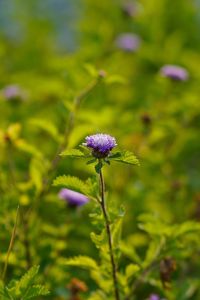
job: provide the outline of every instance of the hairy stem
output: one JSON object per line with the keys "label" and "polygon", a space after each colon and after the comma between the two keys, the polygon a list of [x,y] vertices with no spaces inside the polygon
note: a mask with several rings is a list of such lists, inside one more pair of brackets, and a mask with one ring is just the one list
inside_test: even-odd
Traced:
{"label": "hairy stem", "polygon": [[17,225],[19,213],[19,207],[18,205],[17,209],[15,221],[11,236],[11,237],[8,249],[5,262],[2,274],[2,280],[4,281],[8,265],[9,257],[13,247],[14,243],[14,241],[16,234]]}
{"label": "hairy stem", "polygon": [[100,204],[101,206],[105,222],[105,226],[108,240],[109,251],[111,264],[112,269],[112,273],[114,288],[115,298],[116,300],[120,300],[118,285],[117,276],[117,267],[115,261],[113,250],[112,240],[112,236],[111,232],[109,219],[108,214],[106,207],[105,198],[105,187],[104,180],[102,172],[102,170],[100,170],[100,184],[101,200]]}

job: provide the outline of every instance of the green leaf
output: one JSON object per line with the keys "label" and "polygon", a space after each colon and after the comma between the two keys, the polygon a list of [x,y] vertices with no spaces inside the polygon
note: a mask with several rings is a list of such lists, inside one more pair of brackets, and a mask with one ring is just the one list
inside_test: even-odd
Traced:
{"label": "green leaf", "polygon": [[85,154],[81,151],[78,149],[68,149],[64,151],[59,155],[63,156],[67,156],[75,158],[80,158],[85,157]]}
{"label": "green leaf", "polygon": [[34,266],[18,280],[11,280],[7,287],[4,288],[4,291],[7,298],[3,298],[5,299],[20,300],[26,300],[30,299],[35,298],[41,295],[47,295],[49,292],[45,286],[39,285],[35,285],[34,283],[36,275],[38,274],[39,266]]}
{"label": "green leaf", "polygon": [[131,247],[129,243],[121,242],[120,245],[120,249],[124,255],[130,259],[134,262],[136,262],[140,264],[141,264],[141,260],[135,249],[131,244]]}
{"label": "green leaf", "polygon": [[91,164],[96,162],[97,159],[95,157],[94,159],[87,161],[87,165]]}
{"label": "green leaf", "polygon": [[40,285],[34,285],[30,287],[26,293],[23,299],[26,300],[34,298],[40,296],[44,295],[44,296],[49,294],[49,290],[44,286]]}
{"label": "green leaf", "polygon": [[138,265],[134,264],[129,264],[126,268],[125,273],[127,281],[128,280],[136,274],[134,273],[137,273],[140,269],[140,268]]}
{"label": "green leaf", "polygon": [[16,286],[16,290],[18,290],[22,293],[24,293],[28,287],[32,284],[39,270],[39,266],[34,266],[26,273],[25,274],[19,281],[18,280]]}
{"label": "green leaf", "polygon": [[11,294],[10,296],[9,294],[6,287],[4,285],[2,281],[0,281],[0,297],[1,295],[0,299],[4,299],[5,300],[10,299],[11,300],[12,298]]}
{"label": "green leaf", "polygon": [[122,227],[122,218],[119,218],[112,226],[111,231],[112,229],[112,231],[113,247],[116,248],[120,247],[119,246],[120,241],[121,237]]}
{"label": "green leaf", "polygon": [[97,78],[98,72],[96,68],[94,68],[96,67],[88,63],[86,63],[84,64],[84,68],[88,73],[89,75],[95,78],[96,76]]}
{"label": "green leaf", "polygon": [[173,236],[176,237],[178,237],[187,233],[194,232],[200,232],[200,226],[199,222],[192,221],[189,221],[185,222],[179,225],[175,225],[174,228]]}
{"label": "green leaf", "polygon": [[99,234],[95,234],[97,233],[91,232],[90,235],[91,239],[97,248],[100,249],[102,245],[105,245],[107,241],[107,237],[106,236],[105,230],[101,230],[103,231]]}
{"label": "green leaf", "polygon": [[146,252],[146,256],[142,264],[143,268],[145,268],[149,266],[154,261],[155,261],[161,252],[162,248],[164,244],[164,240],[155,239],[150,242],[149,247]]}
{"label": "green leaf", "polygon": [[31,160],[29,167],[30,177],[32,181],[36,188],[37,192],[41,191],[41,190],[43,186],[43,179],[47,170],[49,166],[49,164],[47,160],[36,157],[33,157]]}
{"label": "green leaf", "polygon": [[110,75],[112,76],[108,76],[105,81],[107,84],[127,84],[127,82],[126,78],[120,75]]}
{"label": "green leaf", "polygon": [[94,292],[90,295],[92,296],[89,296],[88,300],[108,300],[108,299],[107,295],[102,292],[104,291],[99,290]]}
{"label": "green leaf", "polygon": [[118,152],[114,153],[109,156],[109,159],[112,160],[128,164],[135,165],[139,165],[139,161],[138,160],[132,152],[128,151],[121,151],[123,152]]}
{"label": "green leaf", "polygon": [[77,256],[75,257],[63,260],[63,264],[65,265],[74,266],[83,267],[81,268],[92,270],[90,269],[98,270],[99,268],[96,262],[96,261],[91,258],[87,256]]}
{"label": "green leaf", "polygon": [[18,139],[15,143],[16,148],[28,154],[32,155],[36,157],[40,157],[41,158],[43,156],[41,152],[39,151],[37,147],[30,144],[24,140],[22,139]]}
{"label": "green leaf", "polygon": [[49,121],[50,120],[44,119],[32,119],[28,122],[34,126],[38,127],[38,128],[43,130],[49,134],[55,141],[60,142],[62,141],[62,138],[59,133],[57,129],[54,124]]}
{"label": "green leaf", "polygon": [[53,183],[54,186],[64,186],[68,188],[73,190],[78,191],[84,194],[89,195],[92,193],[92,183],[86,182],[83,181],[78,178],[73,176],[68,176],[64,175],[56,178]]}
{"label": "green leaf", "polygon": [[[80,125],[76,124],[75,128],[73,130],[70,134],[68,142],[68,149],[72,149],[77,147],[78,144],[80,148],[82,146],[81,144],[82,142],[88,134],[92,134],[93,133],[93,129],[90,123],[86,122],[86,123],[82,121]],[[83,150],[85,150],[84,148]]]}

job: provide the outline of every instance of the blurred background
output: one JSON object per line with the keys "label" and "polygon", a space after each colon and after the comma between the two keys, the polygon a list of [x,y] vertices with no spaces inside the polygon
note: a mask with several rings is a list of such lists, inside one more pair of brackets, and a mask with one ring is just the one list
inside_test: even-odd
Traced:
{"label": "blurred background", "polygon": [[[84,161],[64,159],[48,174],[49,167],[65,137],[67,124],[74,97],[80,95],[95,79],[97,74],[103,74],[103,78],[84,100],[76,114],[74,128],[69,136],[68,147],[73,148],[78,146],[88,134],[100,132],[108,133],[116,137],[119,148],[133,151],[140,160],[141,166],[133,168],[114,164],[106,170],[106,184],[109,191],[109,201],[125,207],[126,214],[124,223],[123,238],[142,255],[149,242],[149,238],[137,229],[137,217],[143,213],[150,213],[171,224],[200,219],[200,107],[199,103],[200,87],[200,0],[142,0],[138,1],[114,0],[42,0],[0,0],[0,113],[0,198],[1,202],[0,219],[0,264],[4,263],[15,216],[17,204],[20,203],[22,215],[35,205],[30,217],[20,222],[15,245],[11,256],[7,275],[8,279],[23,274],[24,270],[34,264],[40,264],[41,281],[45,281],[51,291],[50,299],[68,299],[69,291],[68,284],[72,277],[78,277],[88,284],[88,291],[83,298],[96,287],[85,271],[62,266],[58,258],[81,254],[97,257],[97,251],[91,241],[89,234],[93,227],[88,216],[92,209],[91,203],[80,209],[72,209],[58,198],[59,189],[51,186],[43,195],[43,181],[49,175],[49,183],[58,175],[67,174],[74,175],[84,179],[94,175],[93,167],[86,165]],[[199,264],[198,257],[191,248],[190,255],[194,255],[190,263],[192,273],[199,276]],[[192,295],[183,297],[173,296],[176,300],[192,299],[198,300],[200,295],[197,288]],[[145,290],[140,291],[140,299],[147,299],[151,289],[148,285]],[[189,275],[186,271],[183,276],[189,280]]]}

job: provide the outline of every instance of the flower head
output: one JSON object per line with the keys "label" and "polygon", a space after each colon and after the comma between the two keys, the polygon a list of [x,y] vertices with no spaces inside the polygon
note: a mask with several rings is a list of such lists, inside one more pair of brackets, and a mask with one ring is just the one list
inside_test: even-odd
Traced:
{"label": "flower head", "polygon": [[118,48],[128,52],[135,52],[139,47],[141,42],[140,38],[136,34],[128,33],[124,33],[119,35],[116,40],[116,45]]}
{"label": "flower head", "polygon": [[160,300],[160,297],[159,296],[155,294],[151,294],[149,298],[149,300]]}
{"label": "flower head", "polygon": [[166,65],[161,68],[160,72],[162,75],[162,76],[170,78],[174,80],[180,81],[184,81],[188,80],[189,75],[188,74],[187,70],[179,66],[173,65]]}
{"label": "flower head", "polygon": [[122,12],[123,10],[124,14],[130,17],[134,17],[137,13],[138,9],[138,5],[137,2],[128,2],[124,3],[122,7]]}
{"label": "flower head", "polygon": [[66,201],[69,205],[69,206],[76,207],[81,206],[87,203],[89,200],[86,196],[80,193],[69,189],[63,188],[59,193],[59,198]]}
{"label": "flower head", "polygon": [[107,157],[111,150],[116,146],[117,146],[115,138],[107,134],[104,134],[100,133],[102,134],[97,134],[89,136],[86,137],[85,142],[83,145],[87,147],[92,149],[92,155],[98,158],[103,158]]}
{"label": "flower head", "polygon": [[3,97],[4,96],[6,100],[24,100],[25,96],[24,92],[21,89],[18,85],[10,85],[6,86],[2,91],[3,93]]}

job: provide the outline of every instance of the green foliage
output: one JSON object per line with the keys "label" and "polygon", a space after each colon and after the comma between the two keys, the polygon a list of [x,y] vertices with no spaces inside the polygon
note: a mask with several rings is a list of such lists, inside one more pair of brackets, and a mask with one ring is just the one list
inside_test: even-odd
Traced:
{"label": "green foliage", "polygon": [[48,290],[45,286],[36,284],[35,283],[36,278],[39,268],[38,266],[33,266],[21,279],[17,280],[13,280],[7,285],[5,286],[1,281],[0,292],[1,296],[4,298],[1,298],[7,300],[5,299],[15,300],[19,299],[20,300],[26,300],[36,298],[37,300],[39,296],[44,296],[49,294]]}
{"label": "green foliage", "polygon": [[[160,299],[175,300],[200,300],[199,224],[200,218],[200,150],[199,135],[200,123],[199,100],[200,57],[199,22],[199,0],[143,0],[117,1],[71,0],[47,1],[31,0],[27,1],[8,0],[0,2],[0,115],[0,268],[3,274],[5,263],[8,263],[4,282],[0,281],[0,299],[22,299],[26,296],[41,300],[46,289],[38,284],[36,275],[28,284],[26,293],[26,284],[15,278],[22,278],[24,271],[35,265],[41,266],[38,280],[45,283],[51,292],[44,297],[50,300],[71,299],[70,285],[73,278],[83,281],[89,287],[76,296],[84,300],[114,300],[112,272],[105,220],[101,207],[101,195],[99,191],[99,174],[102,169],[105,181],[105,199],[109,225],[111,232],[121,300],[149,299],[151,294],[157,294]],[[107,133],[115,137],[119,148],[113,149],[108,157],[100,159],[92,157],[92,151],[83,145],[86,136],[97,133]],[[59,199],[59,191],[63,186],[82,193],[92,200],[86,206],[76,207]],[[176,65],[184,68],[188,73],[188,80],[180,81],[161,75],[161,68],[165,65]],[[119,36],[124,33],[137,34],[141,45],[132,52],[118,47]],[[15,238],[9,251],[9,246],[15,222],[17,205],[20,209]],[[72,264],[65,264],[66,257]],[[36,266],[30,272],[37,272]]]}
{"label": "green foliage", "polygon": [[126,268],[125,273],[127,281],[128,280],[132,278],[135,274],[136,273],[140,270],[140,267],[137,265],[133,264],[129,264]]}
{"label": "green foliage", "polygon": [[92,258],[85,256],[77,256],[77,257],[66,259],[67,260],[63,261],[64,265],[75,266],[84,268],[90,270],[98,270],[98,266],[96,262]]}
{"label": "green foliage", "polygon": [[62,138],[59,133],[57,128],[56,127],[53,123],[49,122],[49,120],[37,119],[31,119],[30,122],[31,125],[37,127],[42,130],[46,132],[54,139],[58,142],[62,142]]}
{"label": "green foliage", "polygon": [[85,157],[85,154],[81,151],[77,149],[68,149],[64,151],[59,155],[63,156],[67,156],[75,158],[80,158]]}
{"label": "green foliage", "polygon": [[63,186],[73,190],[76,190],[84,194],[92,197],[95,192],[96,188],[96,186],[95,182],[92,181],[92,179],[88,179],[87,181],[83,181],[78,178],[73,176],[68,176],[64,175],[56,178],[53,183],[54,186]]}
{"label": "green foliage", "polygon": [[132,152],[128,151],[121,151],[123,152],[118,152],[114,153],[109,156],[109,159],[119,162],[121,162],[127,164],[135,165],[139,165],[139,161],[138,160],[134,155]]}

